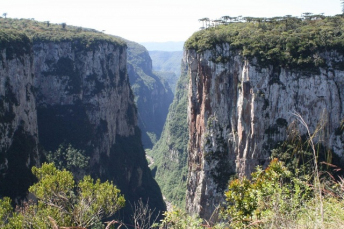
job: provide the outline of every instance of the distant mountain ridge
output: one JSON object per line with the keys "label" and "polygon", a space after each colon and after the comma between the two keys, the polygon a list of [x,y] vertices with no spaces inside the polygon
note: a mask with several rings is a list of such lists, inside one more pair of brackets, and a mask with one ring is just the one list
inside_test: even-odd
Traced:
{"label": "distant mountain ridge", "polygon": [[178,41],[176,42],[171,41],[167,42],[143,42],[139,44],[143,45],[149,51],[166,51],[170,52],[179,51],[183,51],[184,41]]}

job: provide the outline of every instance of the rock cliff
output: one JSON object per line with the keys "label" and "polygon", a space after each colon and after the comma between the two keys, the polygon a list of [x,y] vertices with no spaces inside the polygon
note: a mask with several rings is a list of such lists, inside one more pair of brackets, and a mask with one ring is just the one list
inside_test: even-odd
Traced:
{"label": "rock cliff", "polygon": [[[341,122],[344,118],[344,72],[342,68],[335,67],[344,59],[343,55],[334,50],[320,53],[320,57],[325,61],[324,65],[310,69],[294,69],[277,65],[260,65],[256,58],[246,58],[238,51],[231,49],[229,43],[218,43],[215,47],[199,53],[192,49],[186,50],[184,54],[184,60],[188,66],[188,72],[190,76],[188,117],[189,123],[189,143],[187,195],[186,203],[187,209],[190,213],[197,214],[204,218],[209,218],[217,206],[224,200],[223,193],[231,175],[248,176],[257,165],[264,165],[269,161],[270,151],[277,142],[284,140],[296,130],[302,135],[306,135],[306,130],[297,120],[293,112],[299,112],[308,125],[311,133],[315,132],[319,125],[323,127],[316,139],[339,156],[343,157],[344,139],[343,132],[338,131]],[[226,61],[216,61],[219,55]]]}
{"label": "rock cliff", "polygon": [[31,167],[40,163],[40,154],[38,148],[38,134],[36,104],[34,93],[34,78],[32,52],[32,47],[31,42],[28,37],[23,34],[3,29],[0,33],[0,195],[12,197],[12,199],[23,198],[28,188],[34,180],[30,170]]}
{"label": "rock cliff", "polygon": [[[8,158],[13,156],[6,151],[10,146],[14,132],[19,127],[29,133],[35,143],[39,141],[45,150],[54,151],[62,144],[70,144],[78,150],[83,150],[90,158],[90,165],[84,172],[90,174],[95,178],[113,181],[123,193],[127,202],[125,215],[129,216],[130,205],[141,198],[145,204],[148,200],[151,208],[161,212],[165,207],[159,187],[152,176],[146,160],[141,140],[141,134],[137,124],[137,112],[127,73],[127,46],[123,40],[79,28],[62,29],[58,28],[52,29],[54,25],[50,25],[51,33],[38,32],[31,35],[31,42],[27,37],[25,53],[21,56],[13,55],[13,59],[4,53],[8,51],[8,44],[2,53],[1,78],[1,96],[5,99],[1,106],[7,122],[1,122],[1,128],[5,130],[2,134],[9,137],[1,140],[1,146],[6,149],[0,151],[3,159],[2,168],[6,168]],[[24,23],[31,23],[29,27],[36,26],[36,30],[45,29],[44,25],[29,20]],[[25,169],[29,170],[32,165],[36,165],[40,162],[30,161],[27,156]],[[18,170],[21,165],[16,164]]]}

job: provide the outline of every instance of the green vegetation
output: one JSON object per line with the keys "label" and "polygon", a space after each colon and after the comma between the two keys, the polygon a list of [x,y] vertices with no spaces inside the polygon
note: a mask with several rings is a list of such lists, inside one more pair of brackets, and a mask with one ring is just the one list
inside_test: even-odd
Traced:
{"label": "green vegetation", "polygon": [[90,227],[99,224],[103,218],[111,216],[125,205],[124,197],[120,194],[120,190],[115,187],[112,183],[108,181],[101,183],[99,179],[95,181],[89,176],[85,176],[78,184],[75,184],[72,173],[65,170],[59,170],[52,164],[46,164],[44,163],[41,168],[33,167],[31,172],[38,178],[38,182],[30,187],[29,191],[35,195],[38,200],[37,204],[31,201],[17,208],[16,212],[12,212],[12,208],[10,205],[10,199],[5,197],[0,202],[0,216],[2,220],[2,226],[6,228],[57,228],[60,226],[65,226]]}
{"label": "green vegetation", "polygon": [[[100,42],[106,41],[114,44],[118,46],[125,46],[126,44],[122,39],[104,34],[95,30],[72,26],[65,25],[65,27],[58,24],[54,24],[45,22],[39,22],[34,20],[26,19],[22,19],[0,18],[0,41],[1,39],[0,49],[4,43],[2,43],[2,40],[7,40],[12,39],[18,40],[22,36],[10,34],[6,36],[9,38],[3,38],[3,34],[7,34],[9,29],[20,31],[25,34],[31,39],[35,42],[45,41],[60,42],[69,41],[73,41],[73,44],[83,49],[91,49]],[[30,44],[30,42],[25,42],[26,46]]]}
{"label": "green vegetation", "polygon": [[278,217],[286,219],[290,217],[297,217],[293,215],[306,201],[310,200],[311,194],[311,189],[305,180],[293,176],[293,175],[281,162],[276,159],[273,159],[267,169],[263,170],[258,166],[256,173],[252,173],[252,181],[245,178],[233,180],[229,185],[228,190],[225,194],[228,205],[224,214],[230,217],[231,225],[235,228],[241,228],[251,224],[253,221],[262,219],[269,221],[271,217]]}
{"label": "green vegetation", "polygon": [[153,173],[166,199],[176,205],[182,208],[185,206],[185,196],[187,172],[187,153],[188,135],[187,112],[187,104],[188,84],[189,78],[186,71],[186,66],[182,66],[183,71],[177,85],[176,92],[173,102],[170,107],[169,111],[161,137],[152,150],[147,152],[150,155],[154,158],[154,163],[151,168]]}
{"label": "green vegetation", "polygon": [[47,162],[54,163],[57,169],[61,170],[65,169],[73,173],[74,176],[83,169],[86,169],[89,164],[89,162],[90,158],[86,156],[84,151],[78,150],[72,147],[71,143],[67,146],[63,145],[58,146],[60,147],[54,152],[50,151],[46,153]]}
{"label": "green vegetation", "polygon": [[[230,53],[224,54],[220,49],[216,50],[216,46],[221,49],[221,44],[228,44],[231,51],[239,54],[248,59],[256,58],[258,62],[261,66],[268,65],[281,66],[300,69],[311,69],[314,67],[325,66],[326,59],[322,54],[327,51],[336,51],[343,55],[344,37],[344,19],[343,15],[327,17],[320,15],[315,15],[307,14],[303,19],[289,16],[272,18],[244,18],[239,22],[234,22],[219,25],[205,29],[195,33],[186,41],[185,46],[188,49],[193,49],[198,52],[202,52],[206,50],[212,50],[215,57],[212,61],[217,62],[228,62]],[[334,62],[334,66],[343,69],[342,62]]]}
{"label": "green vegetation", "polygon": [[156,71],[154,71],[154,74],[158,76],[168,83],[169,87],[170,87],[173,94],[175,94],[175,92],[177,84],[179,77],[173,72]]}
{"label": "green vegetation", "polygon": [[321,199],[316,187],[318,185],[308,176],[300,176],[288,170],[284,163],[277,159],[273,159],[268,167],[264,171],[258,166],[256,172],[251,174],[252,179],[250,180],[245,177],[238,179],[232,180],[228,186],[228,191],[225,192],[226,202],[220,211],[221,219],[216,222],[211,222],[203,221],[198,218],[190,216],[178,208],[174,208],[170,211],[165,213],[165,217],[163,224],[168,226],[168,228],[204,228],[204,226],[215,228],[341,228],[344,222],[344,180],[337,181],[333,180],[322,181],[321,185],[322,191],[322,197]]}
{"label": "green vegetation", "polygon": [[173,207],[170,211],[164,213],[165,218],[162,220],[162,224],[163,228],[183,229],[186,228],[191,229],[204,228],[200,225],[202,225],[202,219],[195,217],[190,216],[181,209],[177,207]]}
{"label": "green vegetation", "polygon": [[[22,58],[24,54],[29,54],[31,51],[31,43],[29,39],[24,33],[16,31],[12,29],[7,29],[1,28],[0,31],[0,51],[7,49],[6,50],[6,58],[9,59],[13,59],[15,55],[16,56],[20,58]],[[0,60],[2,60],[2,55],[0,55]],[[1,17],[0,20],[1,22]]]}
{"label": "green vegetation", "polygon": [[169,106],[173,99],[173,94],[169,86],[159,75],[152,72],[152,62],[147,50],[143,46],[127,40],[128,48],[128,75],[132,90],[135,96],[135,100],[138,110],[138,122],[139,126],[142,131],[142,142],[145,148],[152,148],[153,146],[160,137],[166,118]]}

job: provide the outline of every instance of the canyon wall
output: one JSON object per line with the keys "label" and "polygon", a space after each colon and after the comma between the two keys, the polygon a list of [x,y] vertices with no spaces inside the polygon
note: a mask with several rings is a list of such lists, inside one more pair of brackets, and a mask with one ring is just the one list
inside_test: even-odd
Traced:
{"label": "canyon wall", "polygon": [[[297,132],[301,135],[307,135],[307,129],[301,125],[295,113],[300,114],[309,128],[311,134],[321,127],[314,141],[319,142],[343,159],[344,134],[341,130],[341,122],[344,118],[344,71],[338,65],[344,57],[335,51],[321,53],[321,58],[327,62],[324,66],[310,69],[297,69],[285,68],[278,65],[260,66],[256,58],[249,59],[245,58],[236,51],[231,50],[229,44],[224,43],[216,45],[213,50],[207,50],[203,52],[197,52],[191,49],[184,51],[184,61],[188,66],[188,73],[190,77],[188,116],[189,126],[188,173],[186,207],[188,212],[209,219],[216,207],[224,201],[224,193],[231,175],[249,176],[257,165],[267,165],[271,152],[276,143],[285,140]],[[226,61],[215,61],[218,56],[222,57]]]}
{"label": "canyon wall", "polygon": [[33,69],[32,46],[28,37],[23,34],[11,31],[2,30],[0,33],[0,195],[4,196],[8,196],[15,200],[25,197],[27,189],[33,183],[34,178],[30,170],[31,167],[40,163],[40,154],[38,148],[38,132],[36,106],[34,84],[34,74]]}
{"label": "canyon wall", "polygon": [[[75,148],[84,152],[90,159],[89,166],[79,174],[89,174],[94,178],[99,178],[103,181],[110,180],[121,190],[127,202],[122,218],[128,219],[132,210],[129,206],[140,199],[158,212],[166,209],[159,187],[152,176],[146,160],[141,140],[141,133],[137,123],[137,111],[127,72],[127,47],[125,41],[98,34],[82,35],[76,30],[77,36],[73,37],[66,31],[61,31],[66,35],[62,39],[52,38],[42,33],[29,39],[26,35],[19,49],[16,38],[13,45],[0,43],[1,53],[0,78],[1,88],[0,92],[1,100],[0,107],[1,149],[1,196],[9,195],[13,198],[24,197],[27,193],[27,189],[34,181],[30,170],[33,165],[39,166],[44,159],[44,151],[54,152],[62,144],[66,145],[70,144]],[[16,187],[20,187],[17,192],[12,189]],[[14,38],[10,35],[8,41]],[[24,174],[21,179],[18,174]]]}

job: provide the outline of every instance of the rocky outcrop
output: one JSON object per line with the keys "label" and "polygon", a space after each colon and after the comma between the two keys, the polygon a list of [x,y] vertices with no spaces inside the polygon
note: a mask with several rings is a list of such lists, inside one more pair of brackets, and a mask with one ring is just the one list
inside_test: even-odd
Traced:
{"label": "rocky outcrop", "polygon": [[146,48],[134,42],[127,41],[128,47],[128,74],[132,90],[135,96],[135,100],[138,110],[138,125],[142,132],[142,141],[145,148],[152,148],[152,147],[160,137],[166,118],[168,111],[168,109],[173,99],[173,94],[168,84],[160,77],[152,72],[152,61]]}
{"label": "rocky outcrop", "polygon": [[[277,142],[285,140],[297,130],[302,135],[307,134],[306,130],[297,119],[293,112],[298,112],[308,125],[311,133],[315,132],[317,128],[322,127],[316,140],[341,157],[343,156],[344,140],[343,131],[339,131],[341,122],[344,118],[344,71],[337,65],[343,61],[344,57],[335,51],[321,53],[322,59],[326,60],[325,67],[319,67],[311,69],[292,69],[279,66],[260,66],[255,59],[246,59],[237,52],[231,51],[227,43],[217,45],[214,49],[198,53],[193,50],[185,50],[184,59],[189,68],[188,72],[190,76],[188,117],[189,121],[189,143],[187,195],[186,205],[189,212],[209,219],[216,207],[224,200],[223,194],[231,175],[248,176],[257,165],[264,165],[269,162],[270,151]],[[216,62],[216,57],[214,53],[223,57],[226,61]]]}
{"label": "rocky outcrop", "polygon": [[22,34],[6,30],[0,32],[0,196],[8,196],[15,200],[25,197],[28,188],[34,180],[34,178],[30,171],[31,167],[40,163],[40,156],[38,148],[38,135],[36,105],[34,94],[34,77],[32,63],[32,46],[28,37]]}

